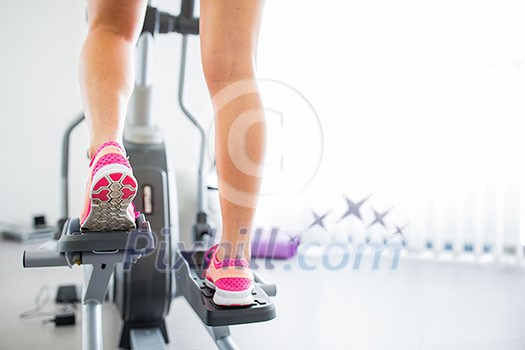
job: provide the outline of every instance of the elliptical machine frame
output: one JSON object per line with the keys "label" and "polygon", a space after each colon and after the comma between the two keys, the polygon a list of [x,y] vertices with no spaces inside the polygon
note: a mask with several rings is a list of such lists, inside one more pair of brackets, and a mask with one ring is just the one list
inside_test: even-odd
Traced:
{"label": "elliptical machine frame", "polygon": [[[62,176],[62,218],[56,251],[25,251],[24,256],[24,267],[70,266],[74,263],[92,265],[91,272],[87,274],[86,285],[83,300],[83,349],[103,349],[101,307],[113,271],[113,281],[109,296],[115,302],[123,321],[119,344],[119,348],[132,348],[163,349],[169,341],[165,318],[169,311],[172,298],[183,295],[205,325],[219,349],[238,349],[229,333],[229,325],[266,321],[275,318],[275,308],[268,296],[276,295],[275,285],[266,283],[256,274],[256,284],[253,292],[255,301],[253,305],[241,308],[222,308],[213,303],[213,292],[204,285],[202,274],[204,267],[204,243],[201,248],[188,251],[179,251],[177,247],[178,235],[177,193],[175,183],[175,174],[171,171],[162,134],[155,123],[152,113],[152,97],[151,54],[155,35],[175,32],[182,35],[178,99],[179,105],[184,114],[197,129],[201,138],[198,168],[196,221],[193,226],[193,239],[197,242],[212,235],[206,212],[204,167],[206,146],[206,131],[184,102],[186,63],[188,35],[199,35],[199,19],[194,16],[195,0],[181,0],[181,9],[178,16],[163,12],[152,6],[148,6],[141,35],[137,45],[138,61],[135,87],[125,125],[124,145],[130,158],[139,187],[135,202],[136,209],[146,215],[138,220],[138,231],[143,235],[155,237],[154,242],[138,247],[135,242],[124,245],[123,241],[128,233],[116,232],[81,235],[77,221],[68,219],[69,147],[72,132],[84,119],[83,115],[76,118],[66,129],[63,140],[61,178]],[[169,268],[159,269],[158,262],[159,253],[163,254],[163,260]],[[100,250],[100,239],[105,250]],[[134,263],[130,264],[130,256]]]}

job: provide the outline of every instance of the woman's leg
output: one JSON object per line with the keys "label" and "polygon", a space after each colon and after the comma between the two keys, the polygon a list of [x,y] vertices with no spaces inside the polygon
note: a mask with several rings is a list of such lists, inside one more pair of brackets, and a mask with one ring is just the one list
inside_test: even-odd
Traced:
{"label": "woman's leg", "polygon": [[216,155],[222,218],[222,243],[233,248],[231,252],[219,249],[217,253],[220,260],[227,254],[231,257],[239,257],[250,258],[250,236],[261,180],[265,146],[265,129],[264,114],[260,97],[254,77],[255,67],[255,56],[263,4],[263,0],[201,0],[200,23],[200,32],[203,69],[214,107],[216,124]]}
{"label": "woman's leg", "polygon": [[132,1],[110,0],[88,0],[88,14],[89,30],[82,49],[79,67],[79,77],[85,116],[90,130],[90,157],[104,142],[111,141],[122,142],[123,125],[127,107],[134,85],[133,51],[142,27],[147,1],[143,0]]}
{"label": "woman's leg", "polygon": [[81,229],[89,231],[128,230],[135,227],[134,209],[132,203],[137,191],[137,183],[122,145],[123,126],[127,107],[134,85],[133,50],[141,30],[147,2],[143,0],[131,1],[109,0],[88,0],[89,31],[82,49],[79,67],[80,84],[85,114],[90,130],[90,173],[86,190],[85,202],[80,218]]}

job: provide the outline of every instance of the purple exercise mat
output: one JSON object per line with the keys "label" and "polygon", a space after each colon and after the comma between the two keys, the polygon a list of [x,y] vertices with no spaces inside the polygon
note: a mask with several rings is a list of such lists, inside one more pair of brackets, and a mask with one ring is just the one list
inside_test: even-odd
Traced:
{"label": "purple exercise mat", "polygon": [[300,242],[298,236],[285,233],[281,233],[276,229],[272,229],[269,233],[256,230],[252,239],[252,256],[255,257],[266,258],[287,259],[292,257],[296,254],[298,246]]}

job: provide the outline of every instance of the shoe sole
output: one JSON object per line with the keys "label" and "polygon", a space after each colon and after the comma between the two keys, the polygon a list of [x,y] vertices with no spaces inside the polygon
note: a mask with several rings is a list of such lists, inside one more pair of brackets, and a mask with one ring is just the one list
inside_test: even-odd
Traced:
{"label": "shoe sole", "polygon": [[204,280],[207,287],[211,289],[215,290],[213,301],[216,305],[221,306],[228,306],[232,307],[239,306],[248,306],[254,303],[254,298],[252,294],[253,287],[249,289],[242,291],[228,291],[217,288],[213,282],[209,280],[205,276]]}
{"label": "shoe sole", "polygon": [[115,164],[102,167],[94,176],[90,193],[91,207],[90,213],[82,225],[82,231],[125,231],[135,229],[135,217],[128,212],[128,208],[135,197],[137,192],[137,182],[130,169],[123,165]]}

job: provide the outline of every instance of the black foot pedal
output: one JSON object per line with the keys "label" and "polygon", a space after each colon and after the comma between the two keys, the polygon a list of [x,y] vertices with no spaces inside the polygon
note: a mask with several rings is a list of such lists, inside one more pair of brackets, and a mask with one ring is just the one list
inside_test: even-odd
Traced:
{"label": "black foot pedal", "polygon": [[71,252],[111,251],[118,250],[132,250],[138,253],[143,253],[148,251],[154,249],[154,240],[149,223],[145,219],[144,215],[140,215],[137,219],[137,229],[129,231],[91,232],[81,232],[78,218],[67,220],[64,225],[62,235],[57,243],[57,251],[62,253]]}
{"label": "black foot pedal", "polygon": [[176,258],[176,275],[177,295],[184,296],[193,309],[201,319],[204,324],[213,327],[234,325],[241,324],[267,321],[276,317],[275,307],[268,296],[256,282],[253,291],[254,301],[252,305],[240,307],[224,307],[216,305],[213,301],[213,297],[214,291],[206,286],[202,277],[204,255],[205,251],[178,251]]}

